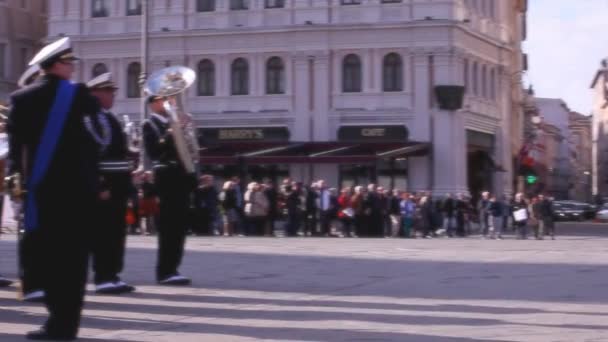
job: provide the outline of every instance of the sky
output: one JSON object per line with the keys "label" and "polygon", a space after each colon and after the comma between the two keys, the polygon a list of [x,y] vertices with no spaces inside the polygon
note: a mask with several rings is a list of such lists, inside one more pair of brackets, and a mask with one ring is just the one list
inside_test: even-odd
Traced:
{"label": "sky", "polygon": [[592,93],[590,87],[592,80],[600,65],[600,61],[604,58],[608,58],[608,0],[530,0],[528,11],[528,31],[527,40],[524,44],[524,49],[528,56],[528,71],[525,80],[527,85],[532,84],[537,97],[562,98],[572,110],[585,114],[590,114],[592,106]]}

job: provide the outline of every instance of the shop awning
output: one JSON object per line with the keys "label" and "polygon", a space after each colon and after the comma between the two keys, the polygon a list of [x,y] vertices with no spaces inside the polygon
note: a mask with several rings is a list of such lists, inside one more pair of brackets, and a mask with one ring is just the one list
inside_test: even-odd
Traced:
{"label": "shop awning", "polygon": [[237,164],[241,163],[256,164],[330,163],[335,164],[370,163],[385,159],[387,160],[427,155],[431,147],[430,143],[414,142],[397,143],[393,142],[384,143],[372,142],[291,142],[287,143],[275,142],[235,142],[212,145],[206,145],[200,152],[202,164],[206,165],[215,164]]}

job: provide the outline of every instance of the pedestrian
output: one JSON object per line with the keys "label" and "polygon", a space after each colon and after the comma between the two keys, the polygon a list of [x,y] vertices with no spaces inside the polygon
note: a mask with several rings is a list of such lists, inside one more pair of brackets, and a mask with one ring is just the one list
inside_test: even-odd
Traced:
{"label": "pedestrian", "polygon": [[477,206],[477,210],[479,219],[480,231],[483,238],[487,238],[489,228],[490,220],[489,205],[490,193],[485,190],[482,194],[481,198],[478,202]]}
{"label": "pedestrian", "polygon": [[338,198],[338,219],[340,220],[342,227],[342,236],[347,237],[353,237],[352,227],[355,214],[351,201],[352,199],[352,190],[350,187],[346,187],[341,190],[341,194]]}
{"label": "pedestrian", "polygon": [[237,204],[237,193],[235,188],[236,186],[232,181],[228,180],[223,184],[222,191],[219,196],[223,212],[223,220],[224,226],[223,230],[224,236],[231,236],[235,233],[237,225],[239,221],[239,216]]}
{"label": "pedestrian", "polygon": [[[100,109],[96,99],[92,97],[84,84],[74,84],[70,82],[75,69],[74,62],[77,58],[73,54],[70,39],[65,37],[46,46],[31,60],[30,65],[39,65],[44,75],[32,84],[11,94],[12,107],[8,117],[7,129],[9,136],[9,175],[27,175],[23,182],[27,187],[24,221],[25,234],[36,231],[42,241],[34,252],[42,281],[49,318],[41,329],[27,334],[27,339],[42,340],[74,340],[78,333],[83,304],[93,226],[86,224],[94,215],[99,193],[99,152],[100,146],[87,129],[84,120],[96,121]],[[65,200],[57,201],[58,193]]]}
{"label": "pedestrian", "polygon": [[400,203],[402,199],[402,192],[396,188],[392,191],[387,190],[388,206],[388,214],[390,217],[390,228],[389,237],[398,237],[401,233],[403,225],[402,224],[402,219],[400,207]]}
{"label": "pedestrian", "polygon": [[[151,235],[156,234],[159,224],[159,202],[157,190],[153,178],[153,173],[150,171],[145,171],[143,174],[139,192],[139,197],[140,206],[139,204],[140,217],[142,217],[145,223],[146,229],[146,234]],[[138,222],[137,217],[135,217],[133,221]]]}
{"label": "pedestrian", "polygon": [[545,235],[551,236],[552,240],[555,240],[555,224],[554,220],[555,214],[553,203],[553,198],[551,197],[540,195],[541,205],[541,209],[540,211],[541,215],[541,219],[543,226],[543,231]]}
{"label": "pedestrian", "polygon": [[193,228],[194,234],[201,236],[210,236],[214,234],[213,224],[215,220],[215,214],[217,211],[219,193],[217,191],[214,184],[214,179],[212,175],[205,174],[199,178],[199,184],[194,193],[194,201],[195,218]]}
{"label": "pedestrian", "polygon": [[494,239],[502,240],[503,204],[501,201],[496,198],[496,196],[491,196],[489,209],[490,215],[490,220],[491,224],[490,226],[491,238]]}
{"label": "pedestrian", "polygon": [[365,206],[364,207],[365,189],[361,186],[356,186],[351,201],[351,205],[354,211],[354,219],[355,233],[357,237],[367,235],[366,219]]}
{"label": "pedestrian", "polygon": [[467,214],[467,203],[462,193],[458,193],[456,199],[456,235],[463,238],[466,234],[465,227],[466,218]]}
{"label": "pedestrian", "polygon": [[502,197],[502,218],[503,216],[502,225],[502,232],[506,232],[508,229],[508,225],[510,220],[511,214],[511,202],[508,196],[504,195]]}
{"label": "pedestrian", "polygon": [[97,226],[95,230],[92,258],[94,274],[95,290],[97,294],[117,294],[133,292],[136,288],[122,281],[119,275],[123,271],[126,242],[127,228],[125,217],[127,203],[133,188],[131,173],[133,169],[129,156],[127,137],[122,127],[120,119],[110,111],[114,104],[115,94],[118,88],[113,81],[111,73],[104,73],[87,82],[92,95],[97,98],[102,108],[97,117],[97,122],[85,121],[86,127],[97,141],[100,146],[100,172],[101,186],[97,208],[97,215],[94,221]]}
{"label": "pedestrian", "polygon": [[399,208],[400,208],[401,221],[402,225],[402,236],[406,238],[415,237],[415,232],[413,232],[413,228],[416,211],[416,205],[414,201],[414,197],[409,195],[408,193],[403,193]]}
{"label": "pedestrian", "polygon": [[298,183],[294,183],[293,185],[289,185],[285,187],[285,191],[287,195],[286,199],[287,219],[286,229],[287,233],[286,235],[290,237],[297,237],[301,222],[301,218],[303,211],[302,190],[302,186]]}
{"label": "pedestrian", "polygon": [[304,193],[305,201],[304,206],[305,204],[304,233],[305,236],[312,236],[317,235],[318,216],[319,214],[318,210],[319,202],[319,191],[317,181],[313,181],[310,186],[302,190]]}
{"label": "pedestrian", "polygon": [[518,239],[527,239],[527,230],[528,220],[530,216],[528,205],[526,202],[522,193],[517,193],[514,201],[512,205],[513,217],[514,224],[516,231],[518,235]]}
{"label": "pedestrian", "polygon": [[336,208],[334,207],[335,203],[332,203],[332,196],[324,180],[319,180],[317,183],[317,196],[318,204],[317,206],[319,214],[321,230],[321,236],[329,236],[331,232],[330,229],[331,223],[334,218]]}
{"label": "pedestrian", "polygon": [[278,193],[273,183],[268,178],[264,184],[263,192],[267,198],[269,206],[268,209],[267,221],[265,224],[265,229],[264,236],[274,236],[274,230],[275,222],[278,218]]}
{"label": "pedestrian", "polygon": [[244,197],[245,203],[245,214],[248,220],[248,226],[250,230],[248,233],[249,236],[262,236],[264,233],[264,228],[269,208],[269,203],[264,193],[261,189],[260,184],[256,182],[249,183]]}
{"label": "pedestrian", "polygon": [[529,209],[530,214],[529,225],[533,228],[535,239],[540,240],[543,238],[543,234],[542,211],[542,205],[541,201],[539,197],[533,197],[530,202]]}
{"label": "pedestrian", "polygon": [[441,207],[444,217],[443,222],[444,222],[443,226],[447,233],[448,237],[454,237],[456,230],[456,223],[457,203],[452,194],[448,193],[443,201],[442,207]]}

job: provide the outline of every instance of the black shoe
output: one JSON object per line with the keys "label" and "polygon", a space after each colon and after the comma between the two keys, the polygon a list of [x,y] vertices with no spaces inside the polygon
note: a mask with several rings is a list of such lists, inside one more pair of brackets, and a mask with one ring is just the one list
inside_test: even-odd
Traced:
{"label": "black shoe", "polygon": [[165,278],[158,281],[159,285],[178,286],[186,286],[191,284],[191,279],[188,278],[178,274],[174,274],[176,275],[169,276]]}
{"label": "black shoe", "polygon": [[0,287],[6,287],[10,286],[13,282],[10,280],[0,276]]}
{"label": "black shoe", "polygon": [[45,292],[42,290],[34,290],[27,293],[24,293],[23,297],[23,301],[33,303],[40,303],[44,302],[45,296]]}
{"label": "black shoe", "polygon": [[116,287],[116,294],[130,293],[135,291],[136,289],[135,287],[128,284],[120,280],[114,283]]}
{"label": "black shoe", "polygon": [[26,339],[31,340],[45,340],[66,341],[72,341],[76,339],[75,335],[52,334],[45,329],[46,328],[41,328],[40,330],[28,332],[26,335]]}

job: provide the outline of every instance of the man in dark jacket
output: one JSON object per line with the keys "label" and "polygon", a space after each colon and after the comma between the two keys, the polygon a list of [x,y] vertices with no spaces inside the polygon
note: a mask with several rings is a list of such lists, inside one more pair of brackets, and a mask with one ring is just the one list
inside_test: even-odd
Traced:
{"label": "man in dark jacket", "polygon": [[188,216],[190,208],[191,195],[196,185],[196,180],[194,174],[188,172],[179,157],[170,126],[168,114],[164,106],[164,98],[157,96],[149,96],[148,101],[151,111],[150,118],[143,123],[143,133],[146,151],[154,166],[154,177],[159,197],[160,217],[158,236],[159,243],[156,273],[157,282],[162,285],[189,285],[191,280],[177,272],[183,257],[185,241],[188,227]]}
{"label": "man in dark jacket", "polygon": [[310,187],[306,188],[305,207],[305,236],[312,236],[317,234],[317,227],[319,211],[318,205],[319,195],[319,190],[317,182],[313,182]]}
{"label": "man in dark jacket", "polygon": [[278,217],[278,193],[275,187],[271,180],[266,180],[265,183],[264,190],[263,190],[269,204],[267,225],[266,228],[265,235],[270,236],[274,236],[274,228],[275,222]]}
{"label": "man in dark jacket", "polygon": [[487,191],[482,193],[482,196],[477,205],[477,210],[478,214],[481,233],[484,238],[487,237],[489,229],[490,212],[489,211],[490,204],[489,199],[491,194]]}
{"label": "man in dark jacket", "polygon": [[[542,227],[543,234],[550,235],[553,240],[555,240],[555,228],[554,219],[555,213],[553,203],[553,199],[549,197],[545,197],[544,195],[539,195],[540,213],[539,223]],[[540,238],[543,239],[542,235]]]}
{"label": "man in dark jacket", "polygon": [[363,201],[364,212],[366,216],[367,226],[367,232],[369,236],[379,237],[383,237],[383,222],[382,211],[384,206],[380,197],[378,194],[375,184],[369,184],[367,193]]}
{"label": "man in dark jacket", "polygon": [[201,175],[200,180],[199,187],[195,190],[194,197],[195,222],[193,224],[194,234],[206,236],[213,235],[213,224],[215,221],[215,213],[217,212],[218,202],[218,196],[219,194],[214,185],[214,180],[212,175]]}
{"label": "man in dark jacket", "polygon": [[102,111],[98,115],[98,122],[86,122],[94,137],[101,146],[101,155],[100,168],[102,184],[97,206],[98,212],[97,218],[93,221],[97,224],[93,247],[93,267],[95,274],[94,279],[97,293],[104,294],[116,294],[132,292],[135,288],[121,280],[119,275],[123,268],[127,230],[125,216],[128,198],[133,187],[131,175],[132,167],[128,154],[127,139],[121,123],[117,116],[109,111],[113,107],[115,93],[118,88],[113,81],[110,73],[105,73],[96,77],[87,83],[92,95],[96,97],[102,107]]}
{"label": "man in dark jacket", "polygon": [[[12,106],[7,126],[9,135],[9,175],[21,175],[28,189],[25,207],[25,234],[34,233],[39,234],[41,242],[33,252],[39,263],[46,304],[50,316],[41,330],[28,333],[27,338],[37,340],[71,340],[76,338],[79,328],[87,275],[87,269],[90,246],[91,227],[86,224],[94,215],[99,192],[99,145],[85,125],[85,120],[96,121],[99,106],[85,85],[69,83],[74,71],[74,57],[69,38],[63,38],[46,46],[35,56],[30,65],[38,64],[43,71],[44,76],[33,84],[12,94],[11,99]],[[58,194],[66,200],[57,201]]]}

